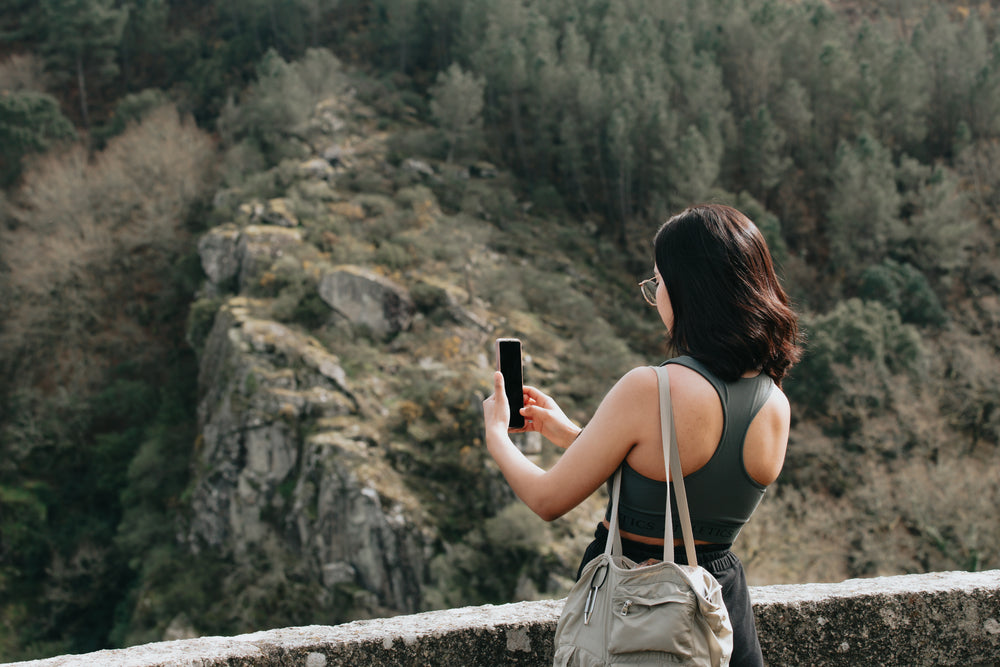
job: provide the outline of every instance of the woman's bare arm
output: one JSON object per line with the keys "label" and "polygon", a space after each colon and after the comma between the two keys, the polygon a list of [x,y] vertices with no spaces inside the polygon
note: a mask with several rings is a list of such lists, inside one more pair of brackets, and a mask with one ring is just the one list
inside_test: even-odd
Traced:
{"label": "woman's bare arm", "polygon": [[658,412],[657,374],[651,369],[643,367],[631,370],[608,392],[590,421],[552,468],[546,471],[528,460],[513,443],[508,435],[509,407],[504,394],[502,375],[495,374],[495,393],[484,402],[487,447],[517,496],[544,520],[552,520],[561,516],[581,503],[611,476],[634,445],[639,441],[643,424]]}

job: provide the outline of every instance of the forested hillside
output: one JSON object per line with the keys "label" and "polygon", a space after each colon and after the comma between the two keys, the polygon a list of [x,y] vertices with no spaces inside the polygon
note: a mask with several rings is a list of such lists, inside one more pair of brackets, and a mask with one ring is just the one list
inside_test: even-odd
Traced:
{"label": "forested hillside", "polygon": [[[488,388],[492,337],[517,334],[525,340],[527,380],[551,391],[581,423],[615,379],[633,365],[663,359],[662,334],[634,285],[651,273],[650,237],[664,217],[693,201],[722,201],[744,209],[764,231],[803,321],[806,355],[784,386],[793,402],[793,430],[784,471],[736,546],[753,584],[838,580],[849,576],[1000,567],[1000,257],[1000,12],[991,2],[863,0],[551,0],[469,3],[456,0],[7,0],[0,3],[0,581],[0,661],[30,658],[200,633],[236,633],[284,624],[334,623],[366,615],[564,594],[594,508],[547,526],[522,511],[482,453],[478,405]],[[324,514],[321,476],[338,472],[331,459],[306,460],[313,445],[364,463],[389,527],[418,572],[404,584],[362,582],[366,564],[336,567],[316,559],[314,537],[347,518]],[[268,417],[269,440],[290,443],[294,463],[267,487],[230,486],[260,506],[260,515],[237,525],[260,534],[224,540],[209,511],[225,442],[220,424],[239,412]],[[331,315],[329,282],[347,273],[398,286],[414,316],[385,329]],[[337,396],[334,406],[282,392],[309,382]],[[271,410],[254,402],[265,393],[291,397]],[[247,264],[223,267],[237,247]],[[544,446],[530,451],[543,462],[557,454]]]}

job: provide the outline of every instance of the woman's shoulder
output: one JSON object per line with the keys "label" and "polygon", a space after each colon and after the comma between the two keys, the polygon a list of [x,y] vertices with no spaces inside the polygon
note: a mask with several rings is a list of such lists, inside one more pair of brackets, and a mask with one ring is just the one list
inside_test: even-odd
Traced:
{"label": "woman's shoulder", "polygon": [[[717,393],[712,384],[703,375],[694,369],[684,365],[673,363],[668,363],[660,367],[667,369],[667,376],[669,380],[672,399],[676,399],[681,395],[696,399],[702,397],[717,397]],[[638,366],[629,371],[618,381],[621,388],[630,393],[634,391],[646,395],[651,391],[657,391],[659,378],[656,368],[652,366]]]}
{"label": "woman's shoulder", "polygon": [[658,379],[655,369],[651,366],[638,366],[630,370],[622,376],[616,384],[615,388],[620,392],[632,395],[638,394],[645,395],[651,390],[656,390]]}
{"label": "woman's shoulder", "polygon": [[791,415],[791,408],[789,400],[784,392],[777,383],[773,383],[764,408],[770,411],[773,419],[777,420],[781,423],[789,423]]}

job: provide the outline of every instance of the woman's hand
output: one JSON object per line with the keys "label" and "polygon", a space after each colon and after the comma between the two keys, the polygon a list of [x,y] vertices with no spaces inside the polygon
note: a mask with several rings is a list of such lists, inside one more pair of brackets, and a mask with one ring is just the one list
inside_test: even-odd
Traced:
{"label": "woman's hand", "polygon": [[538,432],[559,447],[566,448],[573,442],[582,429],[574,424],[551,397],[534,387],[523,386],[525,407],[520,412],[525,418],[525,428],[520,430]]}
{"label": "woman's hand", "polygon": [[516,429],[509,428],[510,406],[506,396],[503,377],[500,372],[496,372],[494,378],[494,393],[483,402],[485,426],[488,434],[492,430],[511,433],[538,432],[556,445],[562,448],[568,447],[582,430],[571,421],[551,397],[534,387],[523,386],[523,398],[524,406],[519,413],[525,417],[525,427]]}
{"label": "woman's hand", "polygon": [[509,432],[510,406],[505,392],[503,376],[498,370],[494,377],[494,393],[484,400],[483,407],[485,428],[488,442],[490,434],[498,431]]}

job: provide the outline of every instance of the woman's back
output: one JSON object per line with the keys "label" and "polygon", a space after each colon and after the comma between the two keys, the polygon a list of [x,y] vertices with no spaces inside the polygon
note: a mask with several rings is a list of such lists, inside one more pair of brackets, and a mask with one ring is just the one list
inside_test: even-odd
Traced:
{"label": "woman's back", "polygon": [[[753,373],[733,383],[725,383],[692,358],[678,358],[669,364],[672,403],[679,451],[699,542],[731,543],[742,524],[754,510],[764,488],[776,478],[782,466],[788,435],[789,413],[787,399],[768,377]],[[637,440],[625,458],[623,485],[622,530],[625,537],[649,543],[662,543],[662,520],[667,474],[664,468],[655,372],[647,368],[645,372],[632,374],[647,415],[638,431]],[[723,397],[729,421],[724,417]]]}

